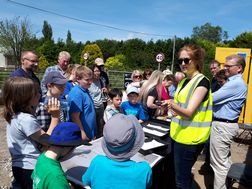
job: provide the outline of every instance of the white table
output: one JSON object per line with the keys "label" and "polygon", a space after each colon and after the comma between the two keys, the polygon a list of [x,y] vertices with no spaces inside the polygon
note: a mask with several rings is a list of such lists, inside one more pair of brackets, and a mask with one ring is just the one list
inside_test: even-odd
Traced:
{"label": "white table", "polygon": [[[84,146],[84,145],[77,147],[69,157],[61,162],[61,165],[67,176],[67,179],[72,182],[80,186],[85,187],[81,181],[82,176],[85,172],[89,166],[93,158],[98,155],[104,155],[104,153],[101,146],[101,142],[102,138],[97,139],[91,142],[92,146]],[[152,153],[147,155],[142,155],[141,153],[137,153],[136,155],[131,158],[133,160],[137,162],[145,161],[148,162],[151,167],[152,167],[160,161],[163,157],[157,154]]]}

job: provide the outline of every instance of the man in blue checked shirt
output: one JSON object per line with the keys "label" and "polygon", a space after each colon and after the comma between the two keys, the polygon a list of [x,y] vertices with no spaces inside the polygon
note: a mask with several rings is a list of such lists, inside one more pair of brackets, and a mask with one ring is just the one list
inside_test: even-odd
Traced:
{"label": "man in blue checked shirt", "polygon": [[47,92],[46,84],[45,83],[45,79],[47,76],[49,72],[53,71],[57,71],[61,73],[65,78],[66,76],[66,71],[68,66],[70,62],[71,56],[69,52],[65,51],[61,51],[58,56],[58,64],[53,66],[51,66],[46,69],[41,82],[42,97],[46,97],[45,96]]}
{"label": "man in blue checked shirt", "polygon": [[244,58],[238,55],[231,55],[226,57],[226,61],[224,64],[225,73],[228,78],[228,82],[223,85],[220,89],[212,94],[213,100],[213,118],[211,134],[210,141],[210,156],[211,166],[214,171],[214,189],[226,189],[225,181],[229,169],[232,163],[231,158],[230,147],[234,137],[237,135],[239,127],[237,122],[244,103],[246,99],[247,91],[247,87],[243,79],[242,74],[245,68],[245,62]]}

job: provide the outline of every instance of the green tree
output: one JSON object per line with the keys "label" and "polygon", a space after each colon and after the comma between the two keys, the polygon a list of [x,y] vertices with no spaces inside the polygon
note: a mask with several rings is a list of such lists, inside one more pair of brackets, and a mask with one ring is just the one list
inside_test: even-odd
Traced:
{"label": "green tree", "polygon": [[227,40],[228,36],[228,32],[227,31],[223,31],[221,27],[219,26],[213,26],[209,23],[207,23],[203,25],[199,27],[199,26],[194,27],[192,33],[191,37],[194,38],[199,39],[203,39],[208,40],[215,43],[220,42],[224,40]]}
{"label": "green tree", "polygon": [[231,42],[230,43],[229,45],[232,47],[241,48],[251,48],[252,50],[252,32],[245,32],[239,35]]}
{"label": "green tree", "polygon": [[42,54],[41,56],[40,54],[38,69],[38,71],[43,72],[44,72],[46,68],[50,65],[48,61],[47,61],[45,56]]}
{"label": "green tree", "polygon": [[21,53],[24,49],[24,48],[29,42],[29,41],[34,35],[31,30],[31,25],[29,21],[26,18],[22,20],[21,21],[19,17],[15,17],[15,18],[8,20],[9,19],[1,20],[0,23],[0,45],[2,52],[10,54],[14,55],[13,56],[13,60],[17,66],[19,65],[20,57],[21,57]]}
{"label": "green tree", "polygon": [[49,40],[47,41],[45,41],[42,45],[37,48],[37,53],[38,51],[39,55],[41,55],[45,56],[46,60],[48,61],[50,65],[54,65],[57,64],[57,59],[58,53],[62,50],[57,48],[57,44],[56,46],[53,41]]}
{"label": "green tree", "polygon": [[117,50],[119,45],[119,42],[115,40],[103,39],[105,40],[98,40],[94,42],[100,47],[100,48],[103,54],[103,56],[105,60],[110,57],[115,56],[117,54]]}
{"label": "green tree", "polygon": [[126,57],[124,55],[120,54],[118,55],[117,55],[113,57],[109,57],[106,61],[105,65],[106,69],[111,70],[120,70],[122,71],[127,70],[125,63],[126,63]]}
{"label": "green tree", "polygon": [[146,55],[143,67],[146,68],[148,68],[157,69],[157,65],[156,60],[155,58],[157,54],[161,52],[161,49],[158,49],[158,45],[151,40],[146,43],[145,49]]}
{"label": "green tree", "polygon": [[[86,64],[88,66],[94,64],[95,59],[99,57],[99,58],[103,58],[103,56],[102,52],[100,48],[97,44],[86,44],[81,54],[80,61],[81,64]],[[86,63],[83,57],[84,53],[88,53],[89,55],[89,57],[87,61],[86,59]]]}
{"label": "green tree", "polygon": [[72,35],[71,37],[71,33],[68,29],[66,41],[66,45],[69,46],[73,44]]}
{"label": "green tree", "polygon": [[196,41],[196,45],[197,44],[201,47],[205,49],[205,56],[204,69],[203,71],[205,75],[209,78],[213,77],[212,76],[211,72],[210,74],[209,64],[211,61],[215,59],[215,54],[216,44],[210,41],[201,39],[199,39]]}
{"label": "green tree", "polygon": [[145,64],[144,63],[143,58],[145,57],[146,53],[144,50],[146,46],[146,44],[143,40],[139,39],[131,39],[126,41],[125,42],[123,46],[124,53],[123,53],[126,57],[127,67],[134,69],[135,69],[137,65],[137,67],[138,69],[143,68]]}
{"label": "green tree", "polygon": [[29,39],[27,43],[25,43],[24,48],[24,50],[33,50],[37,51],[35,50],[43,44],[43,41],[41,39],[37,38],[36,37],[35,35],[33,36]]}
{"label": "green tree", "polygon": [[68,51],[71,55],[71,63],[74,64],[80,64],[80,61],[81,53],[83,49],[83,44],[81,42],[75,43],[72,39],[71,33],[68,29],[66,41],[66,46],[65,44],[64,50]]}
{"label": "green tree", "polygon": [[71,63],[76,64],[80,64],[80,59],[83,48],[83,44],[81,42],[77,43],[72,42],[74,43],[67,45],[66,46],[66,51],[68,51],[71,55]]}
{"label": "green tree", "polygon": [[52,40],[52,36],[53,34],[51,25],[46,21],[45,20],[43,26],[42,31],[44,38],[45,41],[50,40]]}

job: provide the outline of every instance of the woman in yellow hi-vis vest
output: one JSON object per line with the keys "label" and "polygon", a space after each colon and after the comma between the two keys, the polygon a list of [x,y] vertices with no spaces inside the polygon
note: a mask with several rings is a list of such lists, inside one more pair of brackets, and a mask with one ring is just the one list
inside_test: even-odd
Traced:
{"label": "woman in yellow hi-vis vest", "polygon": [[212,97],[209,80],[201,73],[203,68],[205,53],[204,49],[195,45],[187,45],[180,49],[178,56],[178,62],[182,71],[188,76],[179,83],[175,93],[174,100],[169,100],[168,105],[173,114],[173,116],[170,127],[170,135],[173,141],[174,165],[175,171],[176,187],[180,189],[188,189],[193,187],[192,182],[191,169],[197,159],[197,157],[203,148],[204,144],[208,140],[210,132],[210,127],[212,119]]}

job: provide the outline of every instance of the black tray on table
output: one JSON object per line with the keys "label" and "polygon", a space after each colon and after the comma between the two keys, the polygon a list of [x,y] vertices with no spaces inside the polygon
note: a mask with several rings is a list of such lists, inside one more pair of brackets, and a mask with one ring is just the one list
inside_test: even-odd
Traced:
{"label": "black tray on table", "polygon": [[169,137],[170,123],[162,120],[159,120],[153,119],[148,121],[143,124],[143,128],[145,133],[145,136],[150,137],[152,137],[158,139],[163,139],[167,138],[168,135]]}
{"label": "black tray on table", "polygon": [[150,122],[159,123],[163,125],[163,126],[167,126],[170,127],[170,123],[171,119],[167,118],[166,120],[160,119],[158,119],[154,117],[155,118],[152,118],[149,120]]}

